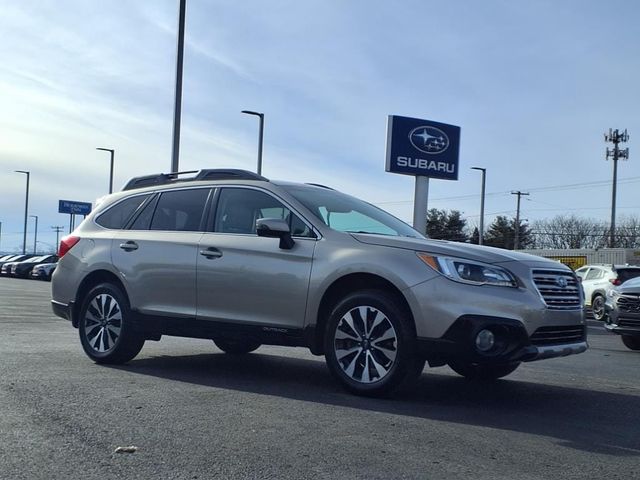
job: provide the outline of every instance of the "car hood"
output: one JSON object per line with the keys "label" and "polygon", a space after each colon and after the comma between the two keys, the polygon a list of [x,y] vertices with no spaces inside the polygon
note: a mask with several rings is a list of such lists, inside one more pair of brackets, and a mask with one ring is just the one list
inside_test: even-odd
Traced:
{"label": "car hood", "polygon": [[439,240],[386,236],[371,234],[351,234],[353,238],[361,243],[426,252],[440,255],[463,258],[476,261],[494,264],[517,261],[529,264],[534,263],[544,267],[555,268],[561,266],[568,269],[561,263],[538,256],[497,248],[464,243]]}

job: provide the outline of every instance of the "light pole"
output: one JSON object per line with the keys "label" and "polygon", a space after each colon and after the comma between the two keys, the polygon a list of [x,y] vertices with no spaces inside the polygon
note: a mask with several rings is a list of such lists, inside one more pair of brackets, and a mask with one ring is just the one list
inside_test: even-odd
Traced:
{"label": "light pole", "polygon": [[184,50],[185,21],[186,17],[186,0],[179,0],[178,36],[177,41],[176,70],[176,76],[174,100],[174,113],[173,126],[172,151],[171,172],[178,172],[179,166],[180,133],[181,121],[182,91],[183,64]]}
{"label": "light pole", "polygon": [[482,171],[481,201],[480,214],[479,239],[479,245],[483,245],[484,219],[485,197],[486,175],[486,168],[478,167],[471,167],[471,169]]}
{"label": "light pole", "polygon": [[264,113],[257,112],[253,111],[244,110],[240,113],[242,113],[259,117],[259,129],[258,152],[258,156],[257,171],[258,175],[261,175],[262,167],[262,157],[263,145],[264,123]]}
{"label": "light pole", "polygon": [[26,254],[26,242],[27,230],[28,208],[29,192],[30,172],[26,171],[16,170],[15,173],[21,173],[26,174],[26,189],[25,200],[24,223],[23,242],[22,255]]}
{"label": "light pole", "polygon": [[[1,246],[2,230],[2,222],[0,222],[0,244]],[[0,247],[0,252],[2,251]]]}
{"label": "light pole", "polygon": [[99,147],[95,149],[97,150],[110,152],[110,176],[109,189],[109,193],[110,195],[113,191],[113,185],[114,163],[114,149],[112,149]]}
{"label": "light pole", "polygon": [[36,253],[37,245],[38,223],[38,216],[36,215],[30,215],[28,216],[35,219],[35,225],[34,244],[34,248],[33,252],[35,256]]}

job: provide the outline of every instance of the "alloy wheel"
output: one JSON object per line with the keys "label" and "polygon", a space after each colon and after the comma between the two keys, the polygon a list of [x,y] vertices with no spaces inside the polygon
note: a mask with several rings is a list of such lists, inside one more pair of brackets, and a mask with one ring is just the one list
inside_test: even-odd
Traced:
{"label": "alloy wheel", "polygon": [[397,334],[392,324],[384,313],[375,307],[367,306],[358,306],[350,310],[340,319],[335,330],[334,339],[334,348],[337,361],[342,370],[348,377],[357,382],[368,384],[382,380],[390,371],[395,363],[398,352],[398,341]]}
{"label": "alloy wheel", "polygon": [[95,296],[87,308],[84,319],[85,325],[85,333],[86,341],[93,350],[99,353],[106,353],[113,349],[120,337],[122,325],[122,312],[117,300],[111,295],[106,293],[102,293]]}

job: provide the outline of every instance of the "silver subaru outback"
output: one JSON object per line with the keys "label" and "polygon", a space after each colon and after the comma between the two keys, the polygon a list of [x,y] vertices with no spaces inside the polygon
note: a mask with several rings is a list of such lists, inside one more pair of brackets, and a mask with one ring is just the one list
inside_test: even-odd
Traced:
{"label": "silver subaru outback", "polygon": [[582,292],[574,272],[557,262],[511,251],[428,239],[393,216],[365,202],[325,186],[272,181],[246,170],[203,170],[190,177],[179,174],[159,174],[131,179],[122,191],[106,197],[72,234],[61,240],[59,264],[52,278],[52,309],[79,330],[80,342],[87,355],[97,363],[124,363],[136,357],[146,340],[158,340],[164,335],[212,339],[221,350],[230,354],[247,354],[263,344],[308,347],[313,354],[324,355],[330,371],[345,388],[360,395],[382,395],[414,382],[425,366],[448,366],[469,379],[492,380],[511,374],[521,363],[584,352],[587,348]]}

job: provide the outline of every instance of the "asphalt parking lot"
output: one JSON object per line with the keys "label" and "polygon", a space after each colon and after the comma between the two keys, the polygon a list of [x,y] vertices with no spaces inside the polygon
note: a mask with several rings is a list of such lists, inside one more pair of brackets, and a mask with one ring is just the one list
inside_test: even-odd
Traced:
{"label": "asphalt parking lot", "polygon": [[[124,367],[95,366],[82,352],[75,328],[49,311],[49,283],[0,277],[0,478],[5,479],[206,479],[210,478],[293,479],[455,479],[640,478],[640,353],[627,350],[618,338],[591,321],[589,350],[582,355],[526,364],[506,379],[487,386],[470,383],[445,367],[425,370],[414,391],[393,400],[363,399],[344,393],[330,377],[322,359],[302,349],[264,347],[245,357],[226,356],[209,341],[165,337],[159,342],[148,342],[139,356]],[[118,446],[138,446],[136,453],[113,453]]]}

